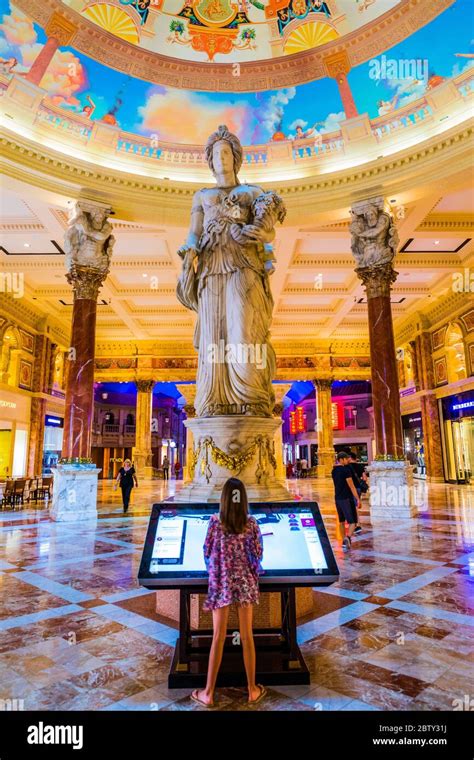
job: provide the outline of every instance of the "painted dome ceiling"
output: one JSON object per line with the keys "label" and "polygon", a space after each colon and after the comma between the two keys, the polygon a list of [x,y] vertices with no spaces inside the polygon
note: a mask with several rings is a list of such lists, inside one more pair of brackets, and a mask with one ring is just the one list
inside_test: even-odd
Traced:
{"label": "painted dome ceiling", "polygon": [[399,0],[156,0],[64,0],[64,3],[101,28],[119,38],[148,50],[187,61],[232,63],[268,59],[306,51],[340,38],[377,18],[399,4]]}
{"label": "painted dome ceiling", "polygon": [[328,68],[331,55],[346,50],[350,69],[360,64],[410,36],[452,4],[453,0],[364,0],[16,0],[16,6],[44,28],[54,12],[58,12],[72,30],[71,46],[95,60],[132,76],[165,86],[216,92],[255,92],[297,85],[334,75]]}

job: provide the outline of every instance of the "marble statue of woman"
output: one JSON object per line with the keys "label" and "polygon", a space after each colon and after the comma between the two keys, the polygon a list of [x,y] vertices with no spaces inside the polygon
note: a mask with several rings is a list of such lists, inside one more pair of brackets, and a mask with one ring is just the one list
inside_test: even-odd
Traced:
{"label": "marble statue of woman", "polygon": [[271,417],[275,399],[271,384],[276,368],[275,354],[269,340],[273,303],[268,278],[271,243],[275,236],[274,227],[276,221],[283,221],[285,210],[281,200],[274,192],[265,192],[256,185],[240,184],[237,175],[242,163],[243,153],[240,140],[223,125],[209,137],[206,147],[206,159],[217,181],[217,186],[200,190],[194,194],[190,229],[186,243],[177,251],[184,261],[177,288],[177,297],[184,306],[197,312],[194,344],[199,353],[195,405],[197,417],[237,414]]}

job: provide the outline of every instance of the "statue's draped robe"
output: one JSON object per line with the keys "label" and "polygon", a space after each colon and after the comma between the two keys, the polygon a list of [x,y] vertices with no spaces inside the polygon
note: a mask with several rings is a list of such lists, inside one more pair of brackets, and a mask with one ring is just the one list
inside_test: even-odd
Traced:
{"label": "statue's draped robe", "polygon": [[[261,244],[250,242],[244,245],[235,242],[231,234],[232,225],[252,224],[251,207],[253,201],[262,191],[259,187],[240,185],[229,191],[215,188],[200,191],[195,197],[193,211],[202,209],[204,216],[203,231],[197,247],[198,258],[196,272],[193,265],[191,254],[187,253],[178,283],[177,296],[181,303],[198,314],[194,344],[199,353],[195,408],[198,416],[212,416],[222,414],[249,414],[259,416],[271,416],[274,404],[272,382],[276,368],[275,354],[270,342],[270,330],[273,302],[264,265]],[[234,353],[231,361],[222,361],[221,346],[231,346]],[[241,349],[241,357],[235,355],[240,346],[250,346],[250,352]]]}

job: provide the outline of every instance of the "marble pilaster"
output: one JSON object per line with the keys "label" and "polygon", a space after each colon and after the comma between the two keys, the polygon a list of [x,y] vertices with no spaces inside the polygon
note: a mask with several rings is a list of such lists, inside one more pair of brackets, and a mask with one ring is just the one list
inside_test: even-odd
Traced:
{"label": "marble pilaster", "polygon": [[[182,408],[188,419],[195,416],[196,412],[194,404],[196,395],[196,383],[190,383],[188,384],[177,384],[176,387],[183,397],[186,403]],[[192,458],[192,454],[194,447],[194,439],[192,429],[186,426],[186,448],[185,461],[183,464],[183,481],[186,482],[191,479],[189,464]]]}
{"label": "marble pilaster", "polygon": [[316,428],[318,444],[318,462],[317,471],[318,477],[326,477],[330,475],[334,464],[335,456],[333,438],[333,434],[331,396],[332,378],[312,380],[315,386],[316,404]]}
{"label": "marble pilaster", "polygon": [[274,417],[281,420],[281,425],[276,430],[274,438],[275,450],[277,463],[276,476],[280,479],[286,479],[286,472],[283,460],[283,421],[282,416],[283,408],[283,400],[285,396],[290,389],[292,385],[291,383],[276,383],[272,385],[275,395],[275,405],[273,411]]}
{"label": "marble pilaster", "polygon": [[437,398],[434,390],[435,386],[434,371],[431,346],[431,334],[425,330],[415,338],[415,363],[417,367],[417,374],[419,381],[419,390],[424,392],[421,398],[421,407],[422,425],[424,440],[424,450],[427,480],[431,482],[445,482],[442,457],[441,432]]}
{"label": "marble pilaster", "polygon": [[154,380],[146,379],[141,379],[136,381],[137,390],[136,413],[136,433],[135,446],[133,450],[133,460],[138,476],[147,477],[153,477],[154,471],[152,464],[152,417],[153,395]]}

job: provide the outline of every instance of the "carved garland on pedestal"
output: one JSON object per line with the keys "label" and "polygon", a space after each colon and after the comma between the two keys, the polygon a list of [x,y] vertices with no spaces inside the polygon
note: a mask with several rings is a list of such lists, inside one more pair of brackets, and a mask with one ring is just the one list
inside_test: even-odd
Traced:
{"label": "carved garland on pedestal", "polygon": [[236,474],[240,473],[242,469],[250,463],[258,450],[258,460],[256,472],[257,483],[267,472],[265,465],[265,459],[270,465],[275,473],[277,465],[275,454],[274,443],[270,441],[269,436],[258,435],[248,446],[237,453],[228,453],[219,448],[211,437],[206,437],[200,441],[197,447],[193,449],[189,466],[190,477],[194,479],[195,469],[201,455],[203,454],[201,461],[201,472],[209,483],[212,473],[209,463],[209,454],[214,462],[219,466],[227,469]]}

